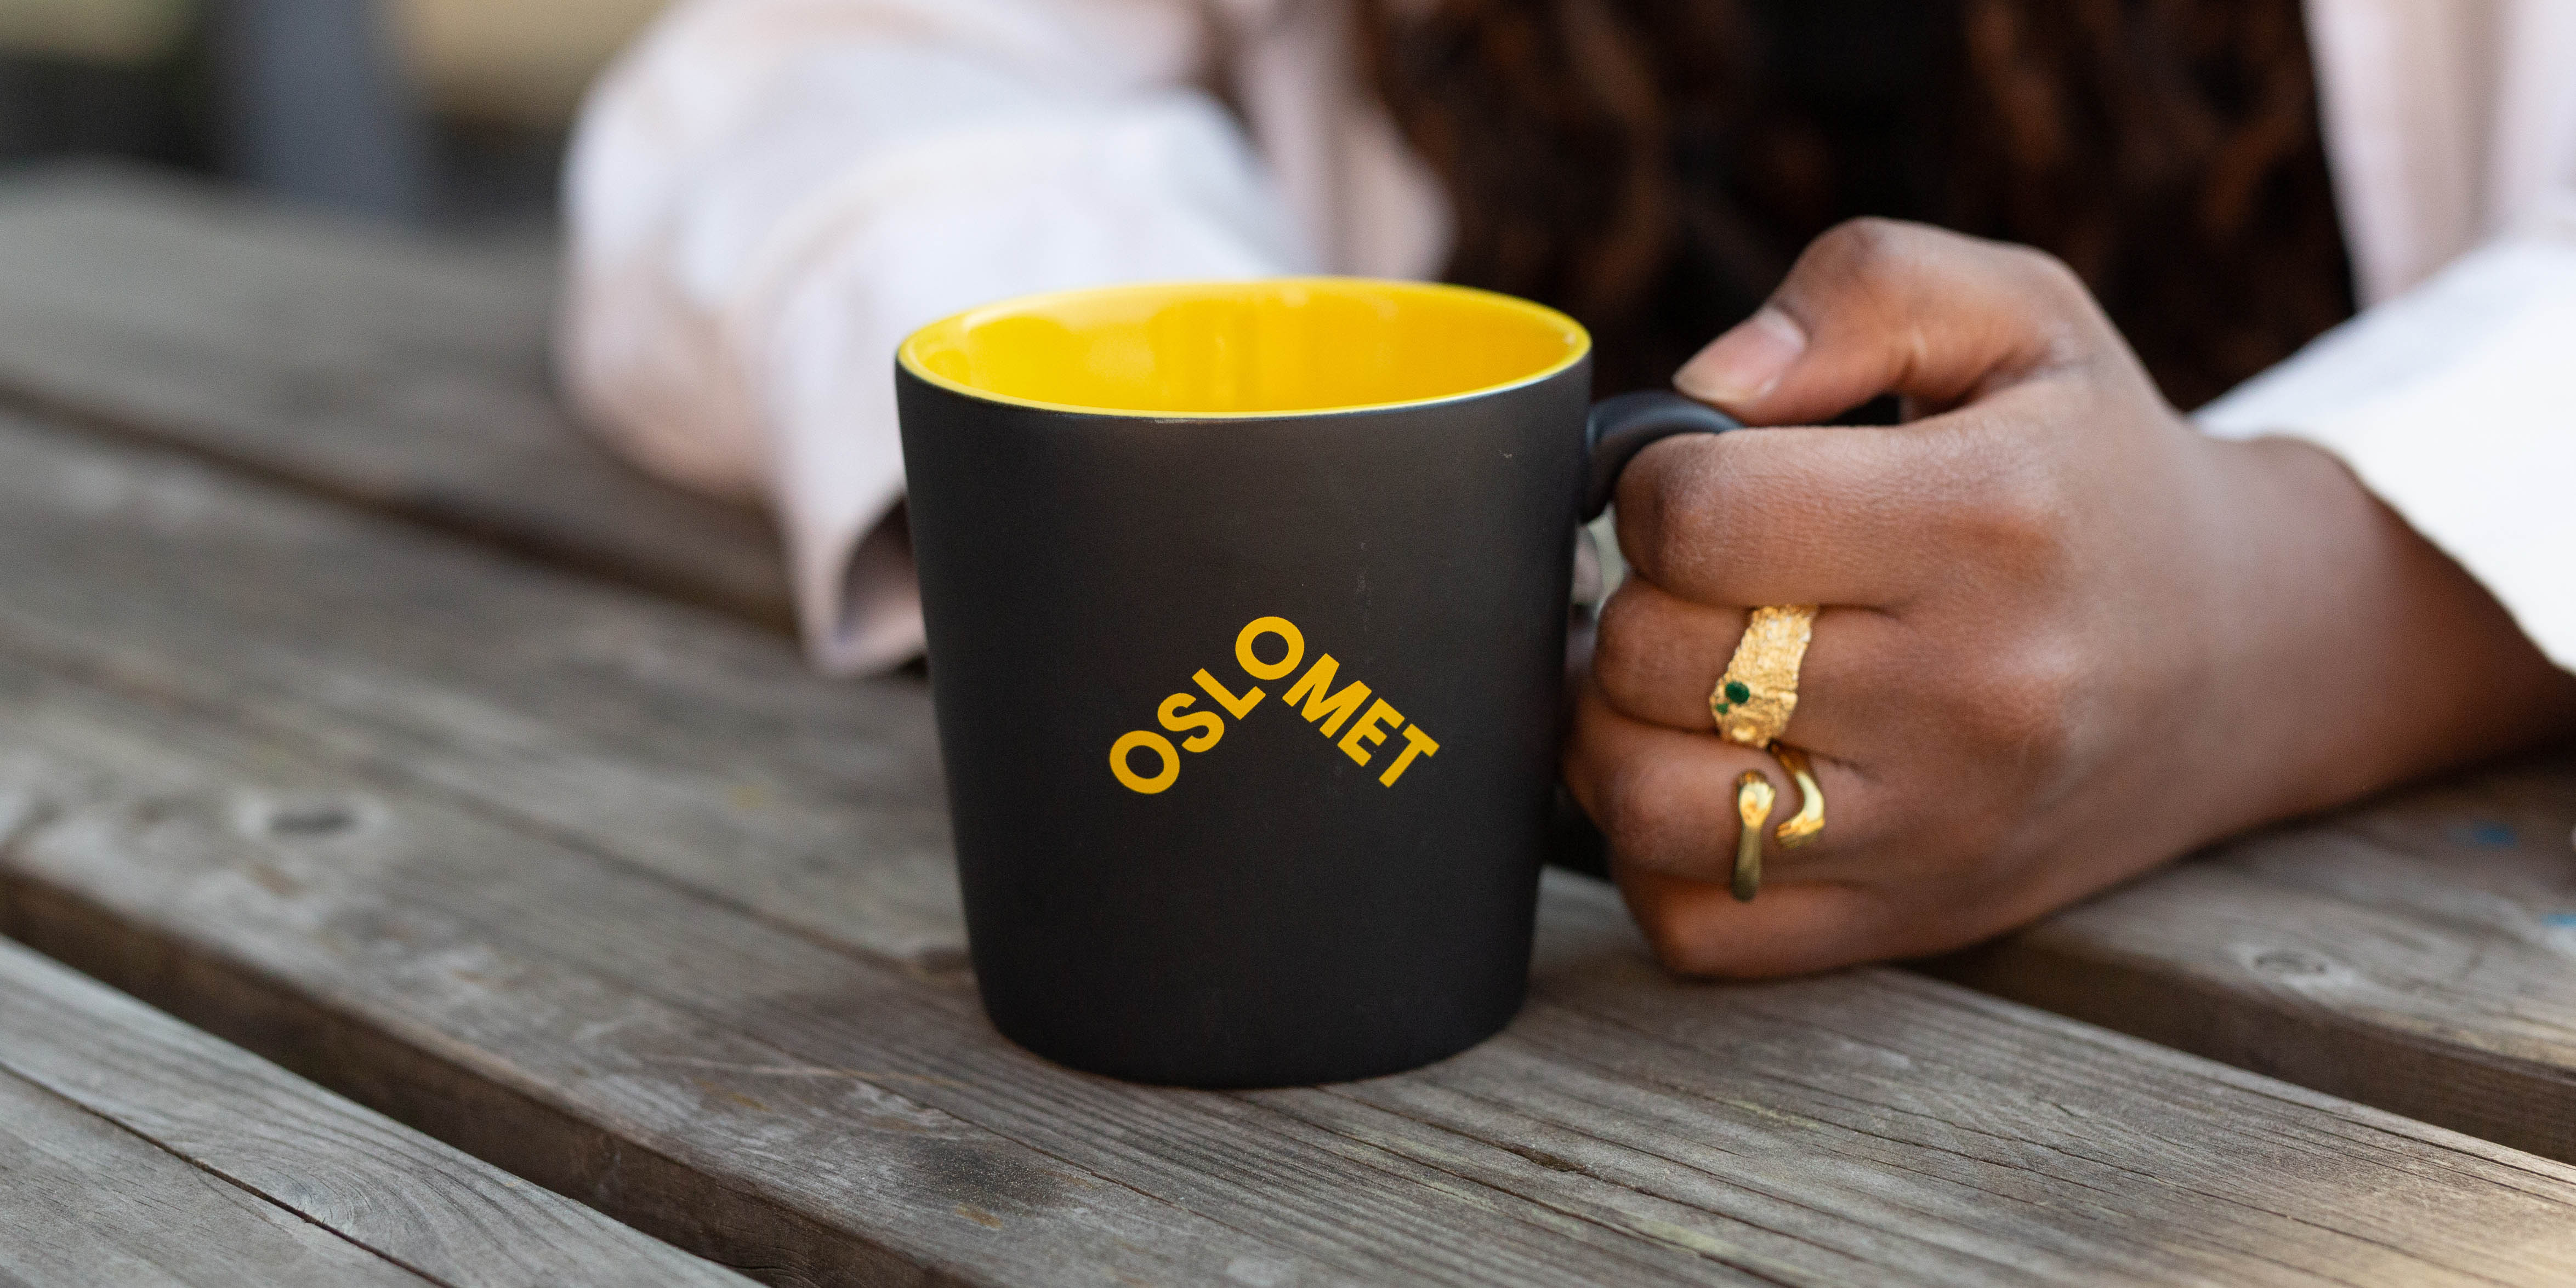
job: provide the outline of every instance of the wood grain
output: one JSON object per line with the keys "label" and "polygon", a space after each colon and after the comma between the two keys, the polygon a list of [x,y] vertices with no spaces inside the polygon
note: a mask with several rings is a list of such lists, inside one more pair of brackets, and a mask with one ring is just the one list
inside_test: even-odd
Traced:
{"label": "wood grain", "polygon": [[243,1190],[30,1083],[0,1071],[0,1283],[39,1285],[236,1285],[242,1286],[421,1285],[431,1282]]}
{"label": "wood grain", "polygon": [[222,475],[175,456],[66,450],[72,437],[33,438],[0,436],[0,484],[0,621],[30,653],[328,749],[332,755],[505,808],[535,827],[601,837],[629,858],[815,933],[934,963],[958,961],[963,941],[926,685],[915,678],[846,683],[816,676],[774,635],[642,595],[616,593],[508,560],[457,558],[451,542],[411,536],[333,505],[242,506]]}
{"label": "wood grain", "polygon": [[566,419],[551,391],[545,346],[556,279],[551,241],[541,237],[448,244],[291,213],[147,171],[96,168],[29,171],[0,184],[0,389],[21,405],[75,412],[101,428],[186,448],[421,522],[792,630],[792,611],[775,534],[764,515],[662,486],[612,458]]}
{"label": "wood grain", "polygon": [[1936,965],[1941,974],[1991,991],[2330,1093],[2560,1159],[2576,1159],[2576,855],[2576,759],[2544,759],[2400,794],[2328,819],[2251,835],[2078,907],[1989,947]]}
{"label": "wood grain", "polygon": [[14,1135],[0,1170],[0,1205],[26,1205],[21,1222],[0,1218],[0,1229],[43,1237],[0,1239],[0,1267],[36,1283],[130,1282],[150,1276],[107,1267],[134,1256],[185,1282],[432,1282],[459,1287],[545,1284],[743,1284],[748,1282],[423,1136],[6,941],[0,941],[0,1120]]}
{"label": "wood grain", "polygon": [[936,844],[907,820],[933,786],[917,688],[804,681],[785,642],[717,616],[561,576],[178,460],[0,423],[0,833],[0,928],[433,1134],[674,1241],[782,1281],[1394,1283],[1800,1282],[2552,1282],[2576,1270],[2576,1171],[1917,978],[1876,970],[1763,988],[1694,988],[1654,972],[1610,895],[1567,879],[1547,893],[1538,1000],[1503,1039],[1417,1074],[1334,1088],[1230,1096],[1135,1087],[1060,1071],[1006,1045],[982,1022],[942,912],[882,913],[918,891],[917,872],[878,851]]}

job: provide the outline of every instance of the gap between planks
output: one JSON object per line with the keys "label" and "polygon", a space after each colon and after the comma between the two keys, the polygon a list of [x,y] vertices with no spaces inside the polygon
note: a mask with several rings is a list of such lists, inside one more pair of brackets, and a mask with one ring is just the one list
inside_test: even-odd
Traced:
{"label": "gap between planks", "polygon": [[13,1167],[0,1206],[19,1208],[0,1256],[0,1268],[39,1283],[142,1282],[158,1273],[178,1273],[190,1283],[427,1282],[459,1288],[529,1284],[744,1284],[748,1282],[388,1120],[11,943],[0,939],[0,1097],[15,1103],[0,1119],[15,1130],[19,1155],[49,1160],[41,1175]]}

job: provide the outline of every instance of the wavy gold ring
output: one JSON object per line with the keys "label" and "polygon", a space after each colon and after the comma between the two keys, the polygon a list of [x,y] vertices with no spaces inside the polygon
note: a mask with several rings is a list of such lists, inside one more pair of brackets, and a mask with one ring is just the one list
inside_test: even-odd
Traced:
{"label": "wavy gold ring", "polygon": [[1823,797],[1808,757],[1801,749],[1776,742],[1770,749],[1783,768],[1791,774],[1801,793],[1801,806],[1797,814],[1779,825],[1774,834],[1784,847],[1793,849],[1809,843],[1821,832],[1825,822]]}

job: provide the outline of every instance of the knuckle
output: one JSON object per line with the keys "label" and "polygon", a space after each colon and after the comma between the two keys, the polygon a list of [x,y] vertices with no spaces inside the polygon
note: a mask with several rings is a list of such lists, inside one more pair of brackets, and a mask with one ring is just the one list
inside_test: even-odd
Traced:
{"label": "knuckle", "polygon": [[1668,971],[1685,976],[1705,976],[1719,973],[1721,963],[1697,918],[1675,905],[1658,902],[1631,910],[1653,957]]}
{"label": "knuckle", "polygon": [[1815,243],[1816,252],[1825,262],[1862,276],[1871,276],[1873,271],[1906,262],[1918,256],[1929,232],[1924,226],[1880,217],[1867,216],[1846,220],[1821,235]]}
{"label": "knuckle", "polygon": [[2023,293],[2039,305],[2036,322],[2055,356],[2064,359],[2099,349],[2116,332],[2101,312],[2089,286],[2074,269],[2054,254],[2026,245],[2006,245],[1999,248],[2011,257],[2019,280],[2025,284]]}
{"label": "knuckle", "polygon": [[1593,658],[1594,673],[1615,701],[1631,683],[1645,676],[1657,659],[1657,643],[1645,604],[1633,586],[1624,586],[1602,605]]}
{"label": "knuckle", "polygon": [[1637,490],[1640,512],[1632,523],[1623,511],[1622,543],[1633,562],[1653,580],[1668,585],[1695,572],[1708,550],[1716,547],[1710,531],[1726,509],[1717,496],[1719,485],[1711,470],[1676,466],[1657,470],[1645,478]]}
{"label": "knuckle", "polygon": [[1854,300],[1869,300],[1898,289],[1896,284],[1911,275],[1925,260],[1932,231],[1920,226],[1874,216],[1843,221],[1816,239],[1793,273],[1793,277],[1817,279],[1826,287],[1829,295],[1840,294]]}
{"label": "knuckle", "polygon": [[1983,489],[1952,512],[1959,535],[1991,565],[2024,579],[2045,577],[2061,567],[2069,554],[2075,502],[2066,481],[2054,471],[2037,464],[2021,464],[1989,469]]}
{"label": "knuckle", "polygon": [[2025,781],[2044,776],[2050,768],[2066,762],[2074,745],[2083,684],[2083,669],[2071,649],[2036,644],[2017,652],[1991,673],[1986,683],[1970,687],[1968,709],[1962,721],[1973,738],[2001,763],[2019,771],[2012,776]]}
{"label": "knuckle", "polygon": [[1649,768],[1632,762],[1612,773],[1601,794],[1601,817],[1596,820],[1612,850],[1629,857],[1650,862],[1657,858],[1655,839],[1662,830],[1664,809],[1651,785]]}
{"label": "knuckle", "polygon": [[1614,856],[1643,870],[1691,879],[1704,879],[1713,860],[1702,828],[1696,824],[1689,784],[1678,780],[1675,768],[1650,757],[1640,757],[1614,770],[1600,795],[1598,824]]}
{"label": "knuckle", "polygon": [[1688,558],[1694,542],[1687,529],[1697,526],[1689,521],[1700,488],[1697,480],[1684,470],[1672,469],[1656,473],[1645,489],[1648,502],[1645,530],[1640,552],[1650,571],[1667,572]]}
{"label": "knuckle", "polygon": [[2077,740],[2085,672],[2071,649],[2044,649],[2027,655],[2020,669],[2020,687],[2029,710],[2023,716],[2016,746],[2026,766],[2035,771],[2063,764],[2071,758]]}
{"label": "knuckle", "polygon": [[2062,259],[2047,251],[2025,244],[1998,244],[1998,249],[2022,276],[2034,286],[2064,300],[2089,300],[2089,291],[2078,273]]}

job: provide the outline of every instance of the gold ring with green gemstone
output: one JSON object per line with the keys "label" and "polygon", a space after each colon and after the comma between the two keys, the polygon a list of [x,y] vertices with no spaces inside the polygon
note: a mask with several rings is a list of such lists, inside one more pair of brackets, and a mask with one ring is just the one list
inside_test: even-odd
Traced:
{"label": "gold ring with green gemstone", "polygon": [[1719,733],[1730,741],[1757,749],[1766,748],[1784,733],[1796,705],[1799,669],[1811,638],[1817,604],[1760,607],[1753,609],[1726,671],[1711,692],[1708,706]]}

